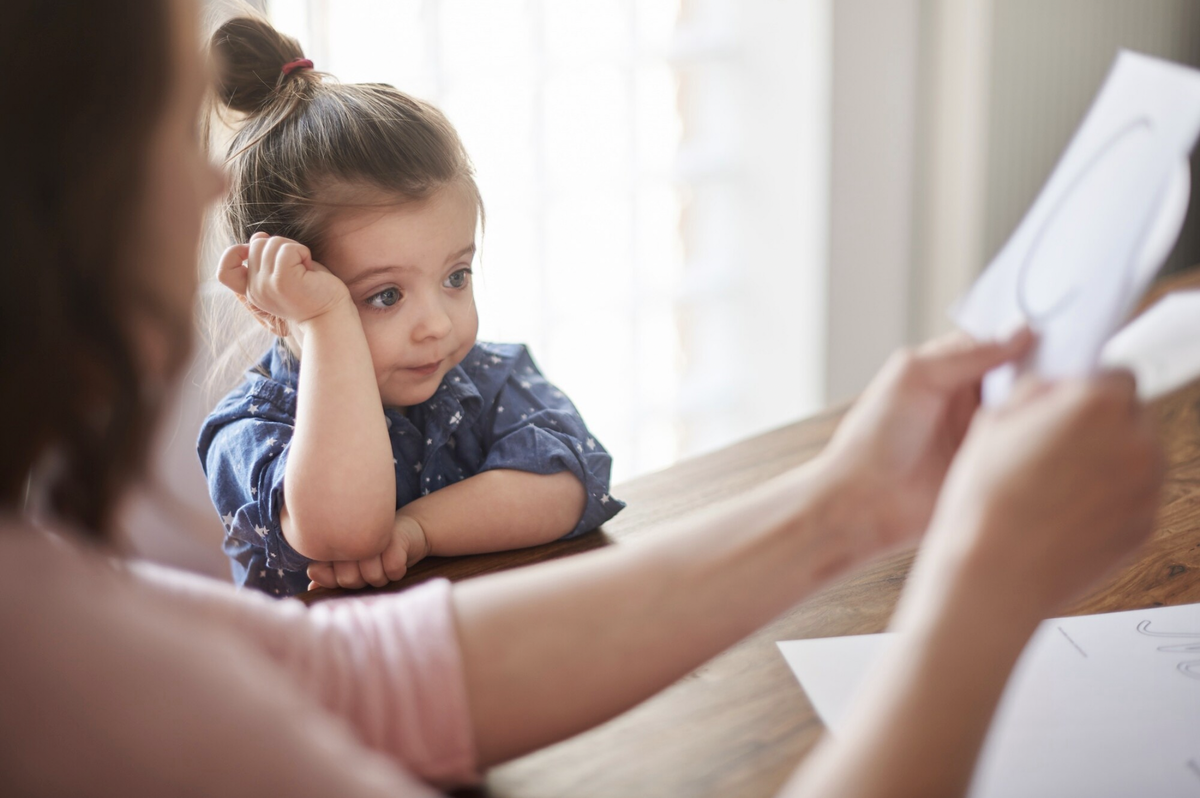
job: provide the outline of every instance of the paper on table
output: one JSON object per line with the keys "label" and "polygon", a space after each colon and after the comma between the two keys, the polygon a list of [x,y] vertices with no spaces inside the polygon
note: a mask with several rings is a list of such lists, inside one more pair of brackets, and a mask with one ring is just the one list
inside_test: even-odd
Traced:
{"label": "paper on table", "polygon": [[[1020,659],[1003,696],[983,748],[969,793],[972,798],[1046,798],[1152,796],[1159,798],[1200,795],[1200,604],[1044,621]],[[892,634],[779,642],[780,650],[807,693],[818,714],[835,735],[845,721],[853,696],[890,644],[899,644]]]}
{"label": "paper on table", "polygon": [[1136,374],[1139,398],[1149,401],[1178,388],[1200,376],[1200,289],[1169,294],[1120,331],[1105,345],[1100,363],[1107,367],[1124,367]]}
{"label": "paper on table", "polygon": [[[1122,51],[1083,122],[1042,191],[1007,243],[952,313],[958,325],[978,338],[999,338],[1026,322],[1040,334],[1037,349],[1019,368],[1030,368],[1049,378],[1087,374],[1095,369],[1103,345],[1120,325],[1174,241],[1182,218],[1179,172],[1200,131],[1200,71]],[[985,402],[1003,401],[1018,371],[1011,366],[995,370],[985,381]]]}

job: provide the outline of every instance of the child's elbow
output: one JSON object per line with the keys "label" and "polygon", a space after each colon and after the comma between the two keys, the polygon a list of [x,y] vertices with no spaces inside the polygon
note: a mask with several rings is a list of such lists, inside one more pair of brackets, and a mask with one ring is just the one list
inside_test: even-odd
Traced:
{"label": "child's elbow", "polygon": [[284,513],[282,527],[285,537],[295,550],[309,559],[326,562],[363,560],[378,555],[386,549],[391,538],[395,514],[389,511],[333,513],[324,512]]}

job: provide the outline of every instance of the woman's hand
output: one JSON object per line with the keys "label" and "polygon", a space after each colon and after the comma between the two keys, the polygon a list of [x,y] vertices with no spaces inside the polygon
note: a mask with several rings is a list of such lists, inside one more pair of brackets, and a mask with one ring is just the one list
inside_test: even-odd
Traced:
{"label": "woman's hand", "polygon": [[1050,385],[1027,379],[1004,407],[979,413],[946,479],[930,528],[892,624],[906,642],[890,647],[860,692],[837,739],[826,739],[802,766],[784,796],[872,796],[905,795],[962,795],[967,789],[979,751],[1012,668],[1038,623],[1126,557],[1151,531],[1163,471],[1162,460],[1145,412],[1137,402],[1132,379],[1127,374],[1111,374]]}
{"label": "woman's hand", "polygon": [[349,292],[345,285],[322,265],[313,260],[308,248],[292,240],[260,232],[254,234],[248,243],[231,246],[221,256],[217,278],[235,293],[257,319],[277,336],[288,335],[287,322],[301,324],[323,314],[343,301],[349,300]]}
{"label": "woman's hand", "polygon": [[415,519],[402,513],[397,513],[391,539],[386,549],[378,555],[359,561],[323,562],[311,563],[306,571],[311,581],[308,589],[317,587],[359,589],[368,585],[379,587],[401,579],[409,568],[428,555],[429,546],[423,528]]}
{"label": "woman's hand", "polygon": [[1025,355],[1034,339],[1026,329],[1004,342],[977,343],[964,333],[954,333],[932,341],[914,350],[904,350],[893,355],[848,413],[821,457],[822,466],[837,476],[865,518],[864,524],[877,539],[871,543],[884,549],[915,540],[926,529],[945,476],[978,407],[981,380],[990,369]]}
{"label": "woman's hand", "polygon": [[1148,412],[1138,402],[1132,376],[1115,371],[1090,380],[1073,380],[1051,385],[1028,379],[1005,407],[981,413],[950,473],[913,580],[916,605],[927,581],[936,585],[931,591],[960,590],[959,598],[986,610],[988,601],[1003,603],[995,612],[1034,622],[1057,611],[1129,555],[1152,531],[1164,469],[1163,459]]}

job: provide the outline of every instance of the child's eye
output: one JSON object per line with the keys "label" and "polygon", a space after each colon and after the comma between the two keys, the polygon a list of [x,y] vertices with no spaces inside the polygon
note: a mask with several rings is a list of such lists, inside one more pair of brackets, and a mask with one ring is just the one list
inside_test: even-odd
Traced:
{"label": "child's eye", "polygon": [[401,296],[399,289],[395,288],[388,288],[373,295],[367,299],[367,304],[377,309],[381,309],[393,306],[400,300]]}
{"label": "child's eye", "polygon": [[454,289],[460,289],[465,287],[469,280],[469,276],[473,273],[471,269],[467,268],[456,271],[449,276],[443,284],[444,287]]}

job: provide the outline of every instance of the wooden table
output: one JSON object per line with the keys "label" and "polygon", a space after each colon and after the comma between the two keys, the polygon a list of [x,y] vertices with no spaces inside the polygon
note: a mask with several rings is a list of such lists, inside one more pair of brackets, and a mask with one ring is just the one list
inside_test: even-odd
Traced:
{"label": "wooden table", "polygon": [[[824,728],[774,645],[779,640],[880,632],[885,628],[913,558],[906,553],[879,562],[835,584],[634,709],[593,730],[493,770],[484,789],[466,794],[518,798],[629,798],[645,796],[773,796]],[[462,578],[656,534],[666,523],[696,512],[799,464],[819,452],[843,413],[838,409],[616,487],[614,493],[630,505],[601,531],[576,540],[522,551],[422,563],[393,589],[402,589],[435,575]],[[1170,465],[1157,532],[1135,562],[1070,609],[1068,615],[1200,602],[1200,386],[1195,384],[1155,404]],[[316,601],[338,592],[317,590],[305,596]]]}

